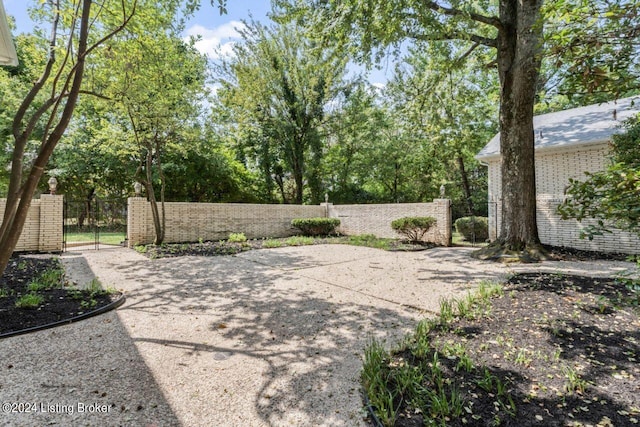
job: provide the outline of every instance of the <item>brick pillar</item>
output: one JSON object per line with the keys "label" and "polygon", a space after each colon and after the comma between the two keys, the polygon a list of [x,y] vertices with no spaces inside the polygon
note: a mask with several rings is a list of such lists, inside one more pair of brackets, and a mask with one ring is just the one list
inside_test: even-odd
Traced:
{"label": "brick pillar", "polygon": [[451,199],[434,199],[433,203],[436,205],[437,217],[436,215],[438,233],[440,241],[436,243],[446,246],[451,246],[452,242],[452,227],[451,204]]}
{"label": "brick pillar", "polygon": [[129,248],[141,244],[146,244],[151,243],[152,240],[147,231],[149,204],[145,197],[132,197],[128,199],[127,228],[127,239]]}
{"label": "brick pillar", "polygon": [[63,241],[63,220],[64,196],[60,195],[42,194],[40,197],[40,220],[38,246],[39,252],[61,252]]}

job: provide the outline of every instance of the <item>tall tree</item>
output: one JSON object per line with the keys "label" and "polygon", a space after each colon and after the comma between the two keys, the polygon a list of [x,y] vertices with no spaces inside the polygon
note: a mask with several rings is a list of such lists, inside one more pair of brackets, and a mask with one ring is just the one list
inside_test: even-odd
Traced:
{"label": "tall tree", "polygon": [[139,161],[136,177],[144,186],[150,202],[155,231],[155,244],[163,243],[165,232],[165,204],[166,178],[163,162],[164,154],[172,145],[191,144],[199,137],[198,132],[203,103],[206,93],[205,86],[207,61],[192,45],[181,40],[178,35],[161,25],[154,28],[146,27],[144,34],[135,34],[123,40],[116,40],[106,58],[110,71],[105,78],[104,89],[122,116],[128,118],[124,128],[129,137],[125,143],[130,144],[130,150]]}
{"label": "tall tree", "polygon": [[378,150],[385,139],[388,128],[392,127],[392,117],[382,102],[377,89],[361,78],[346,86],[329,114],[326,126],[325,152],[322,163],[323,167],[322,175],[331,201],[338,203],[368,203],[381,201],[385,198],[378,189],[376,175],[380,170],[377,163]]}
{"label": "tall tree", "polygon": [[[276,184],[284,202],[303,203],[305,188],[309,190],[310,201],[316,202],[321,199],[322,190],[317,179],[322,155],[322,141],[321,128],[324,121],[327,106],[336,95],[344,73],[346,63],[343,58],[338,58],[323,50],[303,35],[295,25],[265,27],[259,23],[251,22],[241,32],[243,41],[234,47],[234,55],[223,60],[219,67],[221,88],[217,92],[218,99],[230,114],[235,137],[244,153],[242,157],[254,159],[261,169],[268,188]],[[293,183],[294,193],[291,201],[285,187],[288,176]]]}
{"label": "tall tree", "polygon": [[[83,88],[82,84],[88,56],[125,27],[135,13],[136,1],[107,1],[94,10],[92,0],[51,0],[44,2],[42,12],[52,22],[47,59],[41,74],[24,97],[14,116],[12,126],[13,146],[11,170],[6,205],[0,232],[0,275],[4,271],[22,232],[31,201],[50,156],[68,126]],[[25,150],[39,122],[44,123],[37,154],[29,169],[24,173]]]}
{"label": "tall tree", "polygon": [[[398,46],[403,40],[410,39],[421,41],[454,40],[467,41],[468,52],[484,46],[494,49],[496,65],[501,86],[499,116],[502,163],[502,223],[499,237],[493,249],[487,255],[498,255],[504,251],[524,251],[537,256],[541,250],[536,221],[533,115],[543,51],[543,28],[547,15],[543,15],[543,0],[500,0],[496,3],[459,0],[450,2],[407,0],[380,1],[360,0],[301,0],[295,1],[275,0],[287,17],[311,23],[315,31],[326,36],[325,41],[331,38],[359,53],[362,60],[367,61],[371,52],[383,52],[388,46]],[[590,3],[585,0],[562,2],[563,8],[576,3]],[[608,10],[625,1],[607,2]],[[564,16],[568,27],[575,23],[568,14]]]}
{"label": "tall tree", "polygon": [[422,163],[432,171],[432,187],[447,184],[447,195],[452,199],[457,215],[476,215],[481,211],[486,212],[486,192],[473,186],[472,172],[476,172],[481,167],[473,157],[495,133],[497,128],[499,85],[493,74],[483,66],[487,61],[484,53],[479,49],[464,61],[455,60],[465,53],[452,43],[431,42],[412,47],[386,88],[391,103],[401,116],[408,133],[423,141],[423,149],[429,150],[423,157]]}

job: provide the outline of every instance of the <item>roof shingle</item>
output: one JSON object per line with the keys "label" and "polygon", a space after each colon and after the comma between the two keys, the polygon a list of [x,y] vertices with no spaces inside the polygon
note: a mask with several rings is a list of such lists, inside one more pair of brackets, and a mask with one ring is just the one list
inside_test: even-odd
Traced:
{"label": "roof shingle", "polygon": [[[535,116],[534,121],[535,145],[536,150],[554,147],[567,147],[608,141],[618,129],[621,122],[640,112],[640,97],[632,97],[610,102],[571,109],[563,111]],[[500,156],[500,132],[490,140],[490,141],[476,156],[478,161]]]}

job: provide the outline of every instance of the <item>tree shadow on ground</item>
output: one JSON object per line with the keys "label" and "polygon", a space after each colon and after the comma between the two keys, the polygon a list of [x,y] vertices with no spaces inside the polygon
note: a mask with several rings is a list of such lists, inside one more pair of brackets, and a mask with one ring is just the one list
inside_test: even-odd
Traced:
{"label": "tree shadow on ground", "polygon": [[114,311],[82,321],[59,327],[0,340],[0,353],[4,355],[0,369],[2,381],[0,387],[0,401],[35,405],[36,410],[17,411],[13,413],[5,413],[0,424],[15,426],[69,425],[179,425],[179,421],[124,327]]}
{"label": "tree shadow on ground", "polygon": [[[371,338],[397,340],[412,328],[421,313],[391,302],[305,277],[282,266],[309,265],[309,258],[284,253],[277,256],[277,267],[245,259],[241,256],[208,258],[188,257],[148,261],[134,260],[105,265],[121,276],[129,302],[118,311],[125,324],[134,325],[132,336],[135,342],[163,355],[147,357],[148,363],[156,364],[155,375],[162,363],[167,368],[199,358],[205,370],[180,373],[174,369],[166,382],[181,381],[183,389],[172,396],[179,400],[192,389],[209,389],[207,404],[194,404],[193,399],[186,410],[204,417],[212,399],[234,386],[219,381],[236,381],[235,397],[228,397],[229,411],[245,411],[271,426],[292,423],[307,425],[358,425],[362,420],[359,374],[363,349]],[[217,418],[200,421],[209,423],[221,421]]]}

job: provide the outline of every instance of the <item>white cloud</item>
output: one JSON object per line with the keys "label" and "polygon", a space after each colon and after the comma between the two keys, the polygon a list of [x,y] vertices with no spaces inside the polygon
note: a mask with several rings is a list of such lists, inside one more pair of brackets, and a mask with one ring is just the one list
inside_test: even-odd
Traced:
{"label": "white cloud", "polygon": [[227,56],[232,55],[233,46],[240,37],[239,30],[244,29],[244,24],[239,21],[231,21],[220,26],[210,29],[198,24],[187,29],[185,33],[186,37],[196,37],[200,39],[195,43],[196,49],[200,52],[207,55],[211,59],[216,59],[222,56]]}

